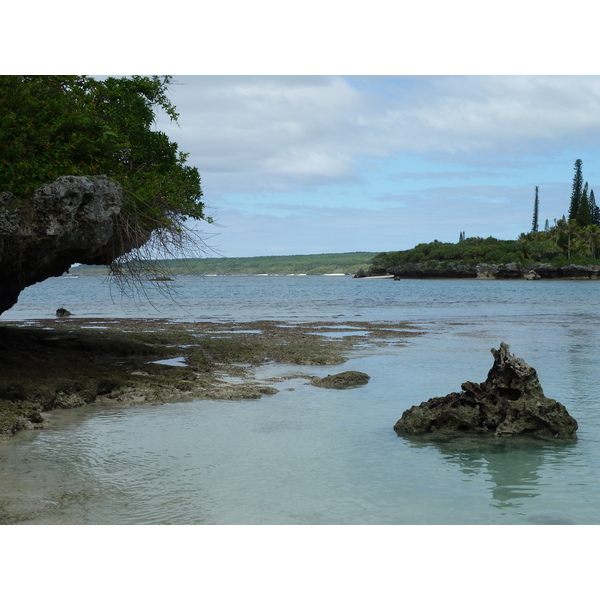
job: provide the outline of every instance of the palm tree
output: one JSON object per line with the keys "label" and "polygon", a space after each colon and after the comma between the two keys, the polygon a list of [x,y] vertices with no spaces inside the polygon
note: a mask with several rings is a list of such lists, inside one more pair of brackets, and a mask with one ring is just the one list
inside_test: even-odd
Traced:
{"label": "palm tree", "polygon": [[566,234],[568,239],[567,244],[567,258],[571,260],[572,241],[574,237],[580,230],[576,219],[570,219],[566,224],[566,226],[564,230]]}
{"label": "palm tree", "polygon": [[561,219],[555,220],[555,225],[553,231],[556,236],[554,242],[555,240],[556,245],[561,246],[564,237],[568,237],[567,228],[568,230],[568,223],[564,216]]}
{"label": "palm tree", "polygon": [[600,246],[600,226],[595,224],[591,224],[586,227],[584,231],[584,235],[586,240],[589,245],[590,255],[594,258],[596,258],[596,251]]}
{"label": "palm tree", "polygon": [[576,255],[585,256],[590,254],[590,246],[587,240],[585,233],[585,229],[579,228],[575,233],[571,241],[571,251]]}

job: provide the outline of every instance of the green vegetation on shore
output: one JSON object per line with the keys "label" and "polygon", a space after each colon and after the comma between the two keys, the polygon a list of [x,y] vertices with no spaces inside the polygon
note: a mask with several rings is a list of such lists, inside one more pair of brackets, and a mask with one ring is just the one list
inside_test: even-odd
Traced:
{"label": "green vegetation on shore", "polygon": [[539,201],[539,185],[535,189],[535,195],[532,230],[527,233],[522,233],[517,240],[501,240],[491,237],[465,237],[464,232],[460,233],[458,243],[446,243],[435,240],[429,243],[422,243],[409,250],[381,253],[375,256],[372,261],[375,266],[387,268],[412,263],[449,262],[471,266],[482,263],[491,264],[504,264],[515,263],[519,265],[525,265],[533,263],[545,263],[559,268],[569,264],[582,265],[600,265],[600,209],[596,206],[593,189],[588,193],[588,183],[583,184],[582,162],[579,158],[575,163],[575,173],[569,207],[569,218],[554,219],[554,225],[550,226],[547,220],[543,231],[538,231]]}
{"label": "green vegetation on shore", "polygon": [[[165,261],[158,261],[157,266],[163,271],[175,275],[256,275],[260,274],[279,275],[293,275],[353,274],[361,268],[367,270],[376,252],[352,252],[350,253],[338,253],[284,256],[267,256],[230,258],[176,259]],[[92,267],[84,265],[71,269],[71,274],[108,274],[108,270],[104,267]]]}
{"label": "green vegetation on shore", "polygon": [[373,264],[385,268],[411,263],[446,262],[469,265],[484,263],[491,264],[504,264],[515,263],[521,265],[536,263],[544,263],[559,267],[570,264],[583,265],[591,265],[600,264],[600,227],[593,225],[582,228],[575,223],[561,219],[556,225],[547,231],[522,234],[517,240],[501,240],[491,237],[486,238],[476,237],[467,238],[457,243],[446,243],[435,240],[429,243],[422,243],[409,250],[381,253],[373,257]]}

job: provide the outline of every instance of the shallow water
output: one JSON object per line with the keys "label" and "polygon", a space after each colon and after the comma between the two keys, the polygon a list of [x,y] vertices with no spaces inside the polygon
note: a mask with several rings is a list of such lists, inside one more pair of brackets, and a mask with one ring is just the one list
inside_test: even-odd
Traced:
{"label": "shallow water", "polygon": [[[95,277],[64,280],[50,280],[23,292],[21,304],[0,316],[0,320],[49,318],[59,305],[82,317],[161,317],[235,322],[274,319],[292,321],[411,321],[429,333],[401,346],[374,349],[367,342],[348,363],[334,367],[263,366],[257,376],[319,375],[355,368],[372,376],[367,386],[345,391],[315,388],[299,377],[279,384],[280,393],[253,401],[216,401],[199,399],[157,406],[125,407],[91,406],[52,413],[53,427],[39,432],[23,432],[0,447],[0,517],[39,523],[141,524],[600,524],[600,400],[596,380],[600,358],[600,281],[493,281],[357,280],[347,277],[236,277],[182,278],[177,282],[179,306],[157,297],[150,304],[111,303],[107,286]],[[546,395],[563,403],[580,424],[576,443],[551,440],[490,440],[477,437],[404,439],[391,429],[404,410],[430,397],[460,390],[461,381],[483,381],[494,359],[488,350],[502,342],[536,368]]]}

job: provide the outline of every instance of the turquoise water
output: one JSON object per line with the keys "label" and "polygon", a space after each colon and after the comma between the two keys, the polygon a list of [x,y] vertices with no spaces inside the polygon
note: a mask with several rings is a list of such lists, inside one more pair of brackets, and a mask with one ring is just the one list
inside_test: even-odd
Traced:
{"label": "turquoise water", "polygon": [[[347,364],[334,367],[302,367],[265,365],[257,375],[320,375],[354,368],[371,374],[369,385],[345,391],[311,387],[298,377],[281,384],[279,394],[248,402],[198,400],[143,407],[88,407],[55,413],[55,427],[39,432],[24,432],[0,447],[0,505],[35,512],[38,523],[133,524],[600,524],[600,395],[596,381],[600,362],[600,281],[498,281],[356,280],[349,277],[186,277],[176,281],[177,303],[150,293],[152,304],[142,299],[111,302],[109,286],[98,278],[49,280],[24,292],[18,305],[2,315],[0,319],[28,321],[51,317],[60,305],[81,317],[159,317],[190,320],[249,321],[271,319],[294,322],[366,320],[380,322],[411,321],[428,333],[400,346],[360,348]],[[491,440],[474,437],[408,440],[397,436],[391,429],[404,410],[431,397],[460,390],[461,381],[484,381],[493,360],[489,349],[502,341],[537,370],[545,394],[562,402],[579,423],[578,440],[570,443],[534,440]]]}

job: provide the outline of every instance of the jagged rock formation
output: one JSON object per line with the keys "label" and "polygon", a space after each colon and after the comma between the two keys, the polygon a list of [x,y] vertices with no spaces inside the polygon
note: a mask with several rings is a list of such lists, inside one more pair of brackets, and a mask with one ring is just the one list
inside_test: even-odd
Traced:
{"label": "jagged rock formation", "polygon": [[393,275],[396,279],[409,278],[476,278],[477,272],[475,266],[465,265],[451,262],[447,263],[436,261],[430,261],[425,263],[407,263],[393,267],[387,268],[387,273]]}
{"label": "jagged rock formation", "polygon": [[311,383],[313,386],[335,389],[345,389],[358,386],[366,385],[370,379],[370,376],[362,372],[356,371],[346,371],[344,372],[327,376],[323,378],[316,377],[312,378]]}
{"label": "jagged rock formation", "polygon": [[542,263],[533,263],[526,265],[519,265],[515,263],[509,263],[505,265],[487,264],[482,263],[477,265],[476,269],[477,273],[477,279],[528,279],[532,280],[545,279],[596,279],[600,278],[600,265],[568,265],[560,267]]}
{"label": "jagged rock formation", "polygon": [[121,186],[104,176],[92,177],[62,176],[52,183],[41,187],[35,191],[30,201],[18,201],[10,192],[0,192],[0,313],[12,307],[16,302],[21,291],[26,287],[50,277],[62,275],[75,263],[108,265],[116,258],[147,241],[148,237],[137,235],[133,239],[116,224],[116,218],[120,213],[123,201]]}
{"label": "jagged rock formation", "polygon": [[463,392],[454,392],[444,397],[433,398],[405,411],[394,427],[397,434],[418,434],[434,432],[467,432],[493,434],[499,436],[538,435],[563,438],[576,438],[577,421],[569,415],[565,407],[557,401],[545,397],[535,370],[522,359],[510,354],[508,345],[502,342],[498,350],[491,349],[495,361],[484,383],[465,382],[461,386]]}
{"label": "jagged rock formation", "polygon": [[540,279],[541,277],[535,270],[530,267],[524,267],[524,266],[512,263],[497,265],[499,264],[489,264],[481,263],[476,266],[477,279],[529,279],[531,280]]}

